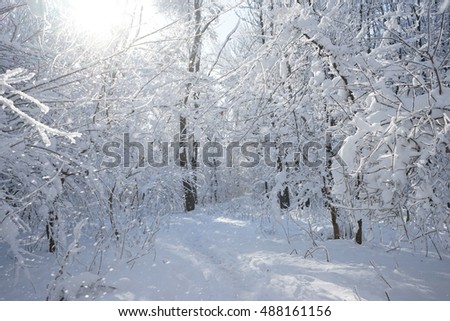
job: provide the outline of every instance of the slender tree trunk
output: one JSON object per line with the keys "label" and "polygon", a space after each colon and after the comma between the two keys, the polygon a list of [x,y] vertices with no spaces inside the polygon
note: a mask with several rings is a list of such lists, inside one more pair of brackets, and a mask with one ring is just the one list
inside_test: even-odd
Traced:
{"label": "slender tree trunk", "polygon": [[50,253],[52,253],[56,252],[56,246],[55,225],[57,221],[57,216],[54,211],[55,210],[50,210],[48,214],[48,220],[46,226],[46,233],[48,241],[48,248]]}
{"label": "slender tree trunk", "polygon": [[[289,189],[285,181],[286,187],[279,193],[279,203],[281,209],[288,209],[291,205]],[[279,156],[277,160],[277,165],[279,173],[284,170],[288,171],[288,167],[283,165],[286,157],[286,151],[284,150],[279,152]],[[292,74],[292,68],[288,60],[288,56],[285,54],[284,58],[285,60],[287,73],[286,77],[289,78]],[[287,88],[289,94],[288,96],[290,104],[293,98],[293,89],[291,84],[289,83]],[[273,8],[273,1],[272,3],[272,10]]]}
{"label": "slender tree trunk", "polygon": [[[197,178],[195,172],[198,166],[198,158],[197,145],[194,136],[188,134],[188,119],[184,116],[180,116],[180,140],[181,146],[180,161],[180,165],[187,170],[192,170],[192,175],[188,176],[183,179],[183,184],[185,203],[185,210],[190,211],[194,210],[195,206],[198,202],[197,193]],[[200,71],[201,53],[201,43],[203,31],[201,22],[202,18],[202,0],[194,0],[194,28],[195,32],[192,46],[190,49],[188,67],[189,73],[196,74]],[[195,109],[199,108],[198,102],[199,92],[193,92],[193,84],[190,80],[186,85],[186,94],[183,103],[184,108],[188,108],[188,104],[191,97],[193,98]]]}
{"label": "slender tree trunk", "polygon": [[[333,204],[333,197],[331,191],[331,187],[333,183],[332,171],[332,164],[333,162],[331,157],[333,148],[332,147],[332,142],[331,135],[327,134],[326,140],[326,144],[325,148],[326,154],[325,175],[323,177],[323,194],[325,199],[325,203],[326,207],[330,210],[331,219],[333,230],[333,239],[340,239],[340,231],[339,226],[337,221],[338,217],[338,209]],[[334,122],[329,113],[326,109],[326,115],[330,126],[334,126]]]}
{"label": "slender tree trunk", "polygon": [[[180,166],[185,169],[189,171],[188,157],[189,159],[189,150],[187,132],[187,120],[185,116],[180,116],[180,145],[181,149],[180,156]],[[195,209],[196,199],[195,185],[191,177],[183,177],[183,185],[185,204],[185,211],[191,211]]]}
{"label": "slender tree trunk", "polygon": [[114,214],[114,194],[116,186],[116,184],[114,184],[113,188],[109,191],[108,204],[108,209],[109,217],[112,229],[114,230],[114,234],[116,238],[116,240],[119,240],[120,238],[120,234],[118,230]]}
{"label": "slender tree trunk", "polygon": [[356,243],[361,245],[362,243],[362,219],[361,219],[357,221],[358,225],[358,229],[356,234],[356,238],[355,239]]}
{"label": "slender tree trunk", "polygon": [[[281,210],[282,209],[288,209],[290,206],[290,202],[289,189],[287,185],[283,190],[279,192],[278,197]],[[286,156],[284,155],[280,155],[277,159],[277,164],[278,172],[282,172],[283,170],[283,163],[282,159]]]}

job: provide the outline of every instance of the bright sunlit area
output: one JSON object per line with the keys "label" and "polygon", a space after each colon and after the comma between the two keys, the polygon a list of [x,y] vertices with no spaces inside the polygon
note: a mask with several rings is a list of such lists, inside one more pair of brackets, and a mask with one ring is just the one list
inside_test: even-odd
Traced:
{"label": "bright sunlit area", "polygon": [[[89,45],[94,47],[103,47],[119,37],[125,38],[138,35],[137,33],[144,34],[162,26],[164,19],[159,13],[154,1],[136,0],[132,1],[120,0],[58,0],[59,8],[53,12],[47,10],[45,15],[58,14],[59,11],[65,13],[62,19],[67,25],[69,32],[80,37]],[[39,13],[42,9],[42,5],[46,8],[51,6],[48,3],[40,2],[36,0],[29,0],[33,4],[34,12]]]}
{"label": "bright sunlit area", "polygon": [[118,29],[124,26],[127,14],[126,9],[126,1],[118,0],[66,0],[68,3],[68,10],[69,16],[67,17],[75,29],[75,31],[88,35],[99,41],[103,41],[111,38]]}

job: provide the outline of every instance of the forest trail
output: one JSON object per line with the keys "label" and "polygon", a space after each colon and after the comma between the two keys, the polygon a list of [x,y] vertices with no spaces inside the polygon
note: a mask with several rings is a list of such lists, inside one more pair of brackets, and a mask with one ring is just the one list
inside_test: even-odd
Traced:
{"label": "forest trail", "polygon": [[[324,249],[314,253],[314,258],[303,258],[310,245],[308,241],[288,243],[283,235],[272,234],[264,235],[259,223],[215,214],[194,213],[173,215],[168,223],[162,227],[155,245],[155,255],[141,261],[130,271],[134,274],[122,280],[117,285],[118,290],[111,294],[117,299],[150,300],[387,300],[387,295],[394,300],[420,299],[429,300],[450,298],[450,291],[443,289],[438,293],[436,282],[442,282],[443,274],[450,282],[450,271],[445,262],[415,256],[408,253],[387,253],[381,249],[359,246],[350,241],[333,241],[324,243],[330,255],[330,262],[327,262]],[[440,273],[440,280],[433,277],[435,273]]]}
{"label": "forest trail", "polygon": [[[157,235],[153,251],[128,265],[120,260],[110,260],[101,276],[101,284],[95,288],[77,293],[86,278],[98,280],[98,275],[89,274],[83,269],[72,271],[65,281],[66,289],[73,290],[72,300],[143,300],[152,301],[249,300],[261,301],[282,300],[388,300],[419,300],[450,300],[450,268],[448,256],[441,261],[436,256],[402,250],[389,251],[384,247],[364,243],[361,247],[351,240],[326,241],[319,243],[320,248],[311,256],[305,258],[305,254],[313,245],[305,236],[296,235],[292,226],[290,243],[279,227],[263,224],[250,213],[231,215],[237,211],[216,208],[166,216]],[[32,284],[26,277],[15,279],[13,265],[7,256],[0,265],[1,283],[0,300],[45,300],[48,290],[48,284],[52,282],[54,273],[54,257],[48,253],[39,257],[40,263],[29,262],[35,276]],[[326,250],[330,256],[327,262]]]}

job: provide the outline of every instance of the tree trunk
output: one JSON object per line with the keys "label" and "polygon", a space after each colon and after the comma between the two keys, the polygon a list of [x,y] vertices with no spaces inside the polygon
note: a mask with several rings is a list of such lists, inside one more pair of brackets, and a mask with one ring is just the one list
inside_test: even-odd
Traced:
{"label": "tree trunk", "polygon": [[46,226],[46,233],[48,241],[48,248],[50,253],[52,253],[56,252],[56,246],[55,229],[55,225],[57,220],[57,216],[52,209],[51,211],[50,209],[48,219]]}
{"label": "tree trunk", "polygon": [[[185,169],[189,170],[188,158],[190,158],[189,151],[187,132],[187,122],[186,117],[180,116],[180,145],[181,149],[180,158],[180,166]],[[196,190],[195,182],[192,181],[190,176],[188,176],[183,178],[183,185],[185,204],[185,211],[191,211],[195,209],[196,199],[196,193],[195,188]]]}
{"label": "tree trunk", "polygon": [[286,186],[284,190],[279,194],[279,198],[280,208],[283,209],[287,209],[290,207],[290,203],[289,188]]}
{"label": "tree trunk", "polygon": [[361,219],[357,221],[358,225],[358,229],[356,234],[356,238],[355,239],[356,243],[361,245],[362,243],[362,219]]}
{"label": "tree trunk", "polygon": [[114,184],[113,188],[109,191],[108,204],[108,209],[109,217],[112,229],[114,230],[114,234],[116,238],[117,242],[120,238],[120,234],[118,230],[114,214],[114,194],[116,186],[116,184]]}
{"label": "tree trunk", "polygon": [[[183,184],[185,203],[185,210],[190,211],[194,210],[197,203],[197,180],[195,172],[198,166],[198,157],[197,146],[193,134],[188,136],[188,122],[186,117],[180,115],[180,144],[181,142],[180,164],[184,169],[192,171],[192,175],[187,176],[183,180]],[[194,20],[195,32],[192,46],[190,49],[188,67],[188,71],[193,74],[199,73],[200,67],[201,42],[203,32],[201,22],[202,18],[202,14],[201,10],[202,2],[201,0],[194,0]],[[196,109],[199,107],[197,101],[199,97],[199,92],[192,92],[193,83],[190,80],[186,85],[186,94],[183,101],[184,108],[188,108],[188,104],[191,94],[194,100],[194,106]]]}
{"label": "tree trunk", "polygon": [[[332,161],[331,157],[326,157],[328,158],[325,167],[326,172],[323,178],[323,194],[325,199],[325,203],[326,207],[330,209],[331,220],[333,228],[333,239],[340,239],[340,233],[339,226],[337,222],[338,214],[338,210],[333,204],[333,200],[331,192],[332,178],[331,169],[332,165]],[[326,147],[326,151],[327,155],[330,155],[332,148],[331,143],[332,145],[331,139],[327,138]]]}
{"label": "tree trunk", "polygon": [[[281,209],[288,209],[290,206],[290,200],[289,189],[287,185],[283,190],[278,193],[278,199],[280,206]],[[286,155],[280,155],[277,159],[277,166],[278,172],[282,172],[283,171],[283,167],[282,158],[286,157],[284,156]]]}

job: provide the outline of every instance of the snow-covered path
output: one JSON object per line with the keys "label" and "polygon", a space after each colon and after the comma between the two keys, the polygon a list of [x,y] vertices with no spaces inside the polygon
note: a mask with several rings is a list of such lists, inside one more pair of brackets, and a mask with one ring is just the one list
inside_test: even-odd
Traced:
{"label": "snow-covered path", "polygon": [[264,235],[258,223],[214,214],[198,213],[172,216],[170,222],[160,231],[154,256],[138,261],[129,275],[118,278],[113,285],[118,289],[104,299],[145,300],[359,300],[386,300],[388,295],[391,300],[450,300],[450,268],[448,262],[424,257],[420,254],[414,254],[397,252],[387,253],[382,249],[355,245],[350,241],[331,241],[324,243],[330,254],[331,261],[327,263],[324,249],[314,253],[314,258],[303,258],[304,254],[311,244],[306,241],[289,244],[282,235]]}
{"label": "snow-covered path", "polygon": [[[76,294],[85,281],[100,278],[81,269],[71,273],[66,282],[73,293],[68,299],[85,300],[386,300],[441,300],[450,300],[450,260],[447,256],[441,261],[435,256],[427,257],[422,253],[412,253],[398,250],[387,252],[385,248],[368,245],[359,246],[350,240],[326,241],[319,244],[320,248],[310,257],[304,258],[305,254],[312,244],[305,235],[295,237],[296,231],[291,228],[290,244],[282,231],[266,232],[259,221],[253,221],[248,213],[239,215],[232,209],[212,209],[168,216],[157,235],[154,252],[134,261],[132,266],[112,260],[106,268],[107,273],[100,276],[102,283],[98,288]],[[16,280],[13,261],[6,256],[0,263],[0,300],[45,300],[48,293],[48,284],[54,279],[55,257],[48,253],[43,253],[28,267],[33,281],[23,276]],[[325,247],[331,258],[327,263]]]}

